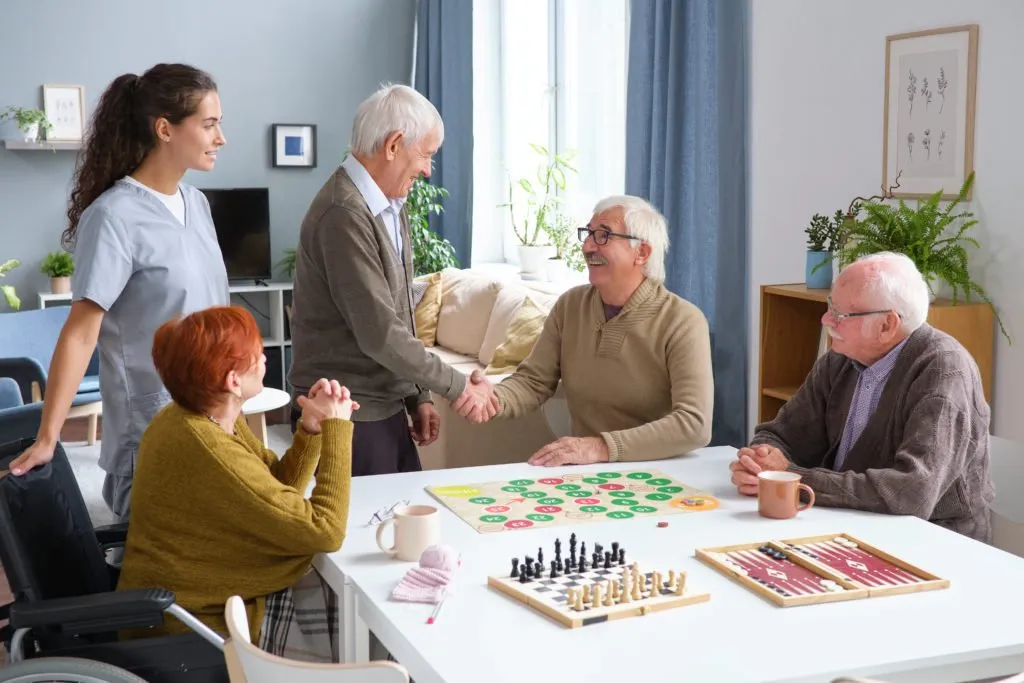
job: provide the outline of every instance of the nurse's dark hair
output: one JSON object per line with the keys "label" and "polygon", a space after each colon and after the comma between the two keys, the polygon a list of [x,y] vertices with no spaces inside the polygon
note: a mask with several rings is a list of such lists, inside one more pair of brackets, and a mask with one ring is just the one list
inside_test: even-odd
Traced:
{"label": "nurse's dark hair", "polygon": [[92,117],[83,148],[78,158],[67,212],[68,224],[62,236],[64,247],[73,248],[80,218],[87,207],[121,178],[136,170],[145,158],[156,146],[155,123],[161,117],[176,125],[197,111],[198,104],[206,94],[218,88],[210,75],[194,67],[183,64],[157,64],[140,76],[129,73],[117,77],[101,96]]}

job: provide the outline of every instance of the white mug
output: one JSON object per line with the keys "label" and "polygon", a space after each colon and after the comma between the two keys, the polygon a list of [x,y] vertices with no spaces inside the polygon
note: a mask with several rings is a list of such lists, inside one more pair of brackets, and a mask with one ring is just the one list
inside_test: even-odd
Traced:
{"label": "white mug", "polygon": [[[378,526],[376,537],[378,545],[382,551],[403,561],[418,562],[425,549],[439,542],[439,512],[436,507],[425,505],[410,505],[394,508],[393,517],[386,520]],[[383,544],[384,529],[393,525],[394,542],[389,548]]]}

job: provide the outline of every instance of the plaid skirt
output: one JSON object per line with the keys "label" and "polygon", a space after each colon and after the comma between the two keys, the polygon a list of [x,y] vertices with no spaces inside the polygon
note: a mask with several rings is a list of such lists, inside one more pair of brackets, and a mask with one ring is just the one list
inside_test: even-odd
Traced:
{"label": "plaid skirt", "polygon": [[339,613],[336,595],[315,570],[311,570],[291,587],[268,596],[266,602],[266,609],[262,625],[259,645],[260,649],[283,658],[310,662],[331,663],[340,662],[339,623]]}

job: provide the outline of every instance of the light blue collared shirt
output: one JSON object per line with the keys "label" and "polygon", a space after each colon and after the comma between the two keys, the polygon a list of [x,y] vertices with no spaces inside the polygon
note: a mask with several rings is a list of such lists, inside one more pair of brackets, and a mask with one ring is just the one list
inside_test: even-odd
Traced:
{"label": "light blue collared shirt", "polygon": [[341,165],[345,169],[362,196],[372,214],[376,216],[382,216],[395,247],[399,262],[402,262],[402,251],[403,245],[400,226],[400,214],[405,202],[405,198],[389,200],[365,168],[353,155],[349,154]]}

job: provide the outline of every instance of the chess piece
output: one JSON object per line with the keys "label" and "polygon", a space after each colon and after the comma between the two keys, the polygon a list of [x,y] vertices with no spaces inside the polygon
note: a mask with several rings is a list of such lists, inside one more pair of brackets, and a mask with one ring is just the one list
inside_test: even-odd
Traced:
{"label": "chess piece", "polygon": [[579,558],[577,572],[580,573],[587,571],[587,566],[585,556],[581,555]]}
{"label": "chess piece", "polygon": [[680,571],[677,575],[677,583],[675,589],[675,595],[680,596],[684,594],[684,590],[686,579],[686,574],[684,571]]}
{"label": "chess piece", "polygon": [[543,557],[543,550],[542,548],[538,548],[538,554],[537,559],[538,563],[542,563],[544,562]]}
{"label": "chess piece", "polygon": [[604,554],[604,569],[610,569],[612,565],[612,557],[611,553],[606,551]]}
{"label": "chess piece", "polygon": [[623,572],[622,577],[622,591],[620,597],[620,602],[627,603],[631,602],[632,584],[632,576],[630,572]]}
{"label": "chess piece", "polygon": [[619,542],[615,541],[613,541],[611,545],[612,550],[611,551],[613,557],[618,557],[619,551]]}
{"label": "chess piece", "polygon": [[605,582],[604,600],[603,604],[608,607],[615,605],[613,595],[614,590],[613,586],[617,586],[617,582]]}
{"label": "chess piece", "polygon": [[676,575],[674,570],[670,569],[668,573],[668,582],[667,586],[670,591],[674,591],[676,584]]}
{"label": "chess piece", "polygon": [[618,562],[620,566],[625,564],[626,560],[625,559],[625,548],[620,548],[618,552],[619,553],[618,558]]}
{"label": "chess piece", "polygon": [[596,609],[602,605],[602,595],[603,591],[601,582],[593,585],[592,594],[592,607]]}
{"label": "chess piece", "polygon": [[583,602],[588,603],[590,602],[591,592],[590,588],[590,584],[585,584],[583,587],[582,596]]}
{"label": "chess piece", "polygon": [[655,571],[652,577],[652,597],[655,596],[660,595],[663,589],[663,583],[662,576],[660,571]]}
{"label": "chess piece", "polygon": [[610,590],[609,595],[613,602],[618,602],[620,595],[619,581],[617,579],[611,581],[610,586]]}
{"label": "chess piece", "polygon": [[538,561],[535,566],[534,578],[539,579],[543,578],[544,565],[539,561]]}
{"label": "chess piece", "polygon": [[551,560],[550,565],[550,570],[549,577],[553,579],[558,578],[559,574],[559,569],[555,560]]}
{"label": "chess piece", "polygon": [[583,593],[580,589],[576,589],[575,597],[574,601],[573,606],[576,611],[583,611],[584,607],[583,597]]}
{"label": "chess piece", "polygon": [[641,577],[635,576],[632,585],[633,590],[632,595],[632,600],[637,601],[643,599],[641,582]]}
{"label": "chess piece", "polygon": [[512,565],[511,578],[517,578],[519,575],[519,571],[518,567],[519,563],[519,558],[512,558]]}
{"label": "chess piece", "polygon": [[554,542],[554,543],[556,558],[560,555],[561,551],[561,540],[556,538]]}

